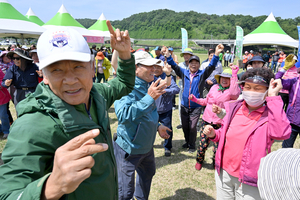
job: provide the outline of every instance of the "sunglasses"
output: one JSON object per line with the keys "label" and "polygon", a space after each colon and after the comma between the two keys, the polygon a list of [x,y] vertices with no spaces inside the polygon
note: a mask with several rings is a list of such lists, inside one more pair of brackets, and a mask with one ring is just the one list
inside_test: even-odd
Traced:
{"label": "sunglasses", "polygon": [[13,57],[12,60],[20,60],[20,57]]}

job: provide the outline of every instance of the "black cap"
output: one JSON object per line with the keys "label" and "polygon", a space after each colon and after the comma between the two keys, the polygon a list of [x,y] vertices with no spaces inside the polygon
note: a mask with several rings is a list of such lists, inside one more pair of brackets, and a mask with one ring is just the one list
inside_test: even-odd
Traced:
{"label": "black cap", "polygon": [[200,60],[198,56],[194,55],[190,57],[189,62],[189,63],[193,60],[195,60],[199,62],[200,64]]}
{"label": "black cap", "polygon": [[92,48],[96,48],[96,47],[95,43],[93,46],[92,44]]}
{"label": "black cap", "polygon": [[149,47],[147,46],[146,45],[145,50],[149,50]]}

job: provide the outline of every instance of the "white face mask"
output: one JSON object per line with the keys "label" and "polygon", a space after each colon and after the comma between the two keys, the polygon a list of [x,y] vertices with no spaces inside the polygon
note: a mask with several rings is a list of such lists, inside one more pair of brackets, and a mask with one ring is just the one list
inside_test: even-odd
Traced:
{"label": "white face mask", "polygon": [[265,95],[267,94],[268,90],[264,93],[262,93],[250,91],[242,91],[243,98],[249,106],[253,107],[255,107],[253,108],[258,107],[264,103],[265,99]]}

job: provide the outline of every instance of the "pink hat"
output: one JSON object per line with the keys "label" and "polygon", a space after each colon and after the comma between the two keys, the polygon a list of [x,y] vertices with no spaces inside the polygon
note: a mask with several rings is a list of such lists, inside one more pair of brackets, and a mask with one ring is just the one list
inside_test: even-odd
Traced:
{"label": "pink hat", "polygon": [[2,51],[0,55],[0,59],[1,58],[9,52],[7,51]]}
{"label": "pink hat", "polygon": [[247,51],[245,51],[245,54],[249,52]]}

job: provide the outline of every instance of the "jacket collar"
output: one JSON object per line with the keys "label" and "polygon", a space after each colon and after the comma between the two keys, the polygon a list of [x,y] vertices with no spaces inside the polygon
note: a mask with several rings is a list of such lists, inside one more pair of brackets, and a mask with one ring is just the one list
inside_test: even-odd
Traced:
{"label": "jacket collar", "polygon": [[147,93],[148,89],[149,83],[142,79],[138,77],[136,77],[135,82],[135,84],[134,89],[139,91],[143,93]]}
{"label": "jacket collar", "polygon": [[[238,110],[242,105],[244,101],[243,99],[241,100],[240,100],[229,102],[229,108],[230,112],[232,109],[231,116],[230,114],[228,122],[230,123],[232,120],[234,116]],[[268,107],[266,106],[263,113],[262,114],[262,115],[255,126],[253,130],[254,130],[262,124],[265,123],[268,119]],[[229,128],[229,125],[228,126]]]}

